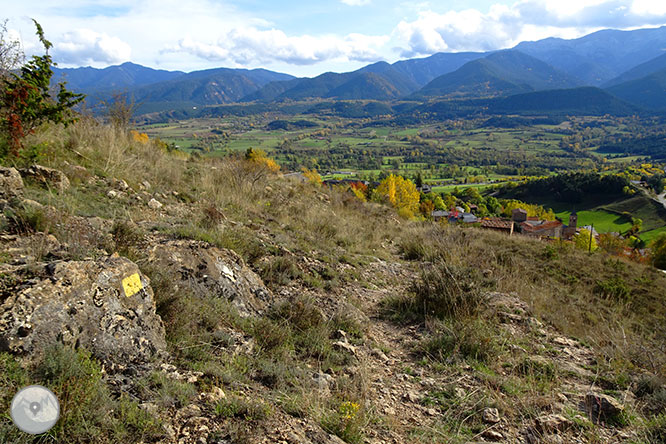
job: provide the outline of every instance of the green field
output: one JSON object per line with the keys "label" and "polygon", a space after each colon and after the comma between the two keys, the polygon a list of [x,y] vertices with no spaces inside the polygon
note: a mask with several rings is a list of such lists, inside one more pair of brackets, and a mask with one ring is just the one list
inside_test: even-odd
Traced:
{"label": "green field", "polygon": [[[628,221],[626,217],[613,213],[602,210],[585,210],[581,211],[577,211],[578,219],[578,227],[582,226],[593,225],[596,231],[600,233],[611,232],[615,232],[622,233],[627,231],[632,225],[630,221]],[[561,218],[564,223],[568,225],[569,217],[572,212],[566,211],[556,212],[557,217]]]}

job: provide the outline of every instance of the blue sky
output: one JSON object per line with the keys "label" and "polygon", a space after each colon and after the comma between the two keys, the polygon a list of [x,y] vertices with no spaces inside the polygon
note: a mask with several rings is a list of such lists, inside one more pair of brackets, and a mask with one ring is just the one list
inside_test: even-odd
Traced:
{"label": "blue sky", "polygon": [[521,41],[550,37],[575,38],[603,28],[626,29],[666,25],[666,0],[452,0],[448,1],[352,0],[269,1],[195,0],[24,0],[4,5],[0,19],[7,19],[10,35],[21,40],[28,54],[39,49],[30,20],[34,17],[41,23],[54,46],[52,54],[61,67],[88,66],[102,67],[129,61],[156,68],[189,71],[214,67],[265,68],[302,76],[312,76],[328,71],[349,71],[379,60],[393,62],[400,59],[425,56],[438,52],[481,51],[511,47]]}

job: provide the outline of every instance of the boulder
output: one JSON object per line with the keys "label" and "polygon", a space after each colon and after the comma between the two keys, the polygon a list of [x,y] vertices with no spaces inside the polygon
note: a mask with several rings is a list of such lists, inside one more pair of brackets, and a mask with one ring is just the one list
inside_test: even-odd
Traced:
{"label": "boulder", "polygon": [[569,420],[561,415],[557,414],[551,414],[549,415],[543,415],[536,418],[535,422],[538,429],[542,432],[547,434],[555,432],[560,432],[564,431],[569,428],[573,424]]}
{"label": "boulder", "polygon": [[586,394],[585,399],[586,408],[591,420],[595,423],[612,421],[624,410],[624,406],[616,399],[608,395],[590,392]]}
{"label": "boulder", "polygon": [[39,165],[33,165],[26,169],[21,169],[20,174],[25,178],[33,181],[43,187],[47,188],[51,188],[61,192],[69,188],[70,186],[70,182],[66,175],[62,171],[55,169],[46,167]]}
{"label": "boulder", "polygon": [[163,205],[162,203],[157,200],[153,198],[152,197],[148,203],[148,205],[149,207],[154,210],[160,209]]}
{"label": "boulder", "polygon": [[8,168],[0,167],[0,199],[8,200],[22,197],[24,186],[20,173],[14,168]]}
{"label": "boulder", "polygon": [[485,423],[492,424],[496,424],[500,422],[501,420],[500,415],[498,409],[494,408],[485,408],[482,413],[482,419]]}
{"label": "boulder", "polygon": [[109,364],[110,369],[122,369],[132,363],[144,363],[161,354],[166,347],[164,325],[155,311],[155,303],[149,281],[130,260],[114,255],[99,260],[77,261],[58,261],[31,268],[4,266],[0,272],[14,276],[12,288],[4,288],[0,296],[0,350],[22,355],[30,360],[38,358],[49,345],[58,343],[87,349],[97,358]]}
{"label": "boulder", "polygon": [[182,289],[201,297],[215,297],[227,299],[235,306],[241,316],[246,317],[261,313],[273,299],[272,293],[267,289],[258,275],[248,268],[237,254],[230,250],[217,248],[206,242],[190,240],[178,240],[164,239],[153,243],[147,250],[147,265],[155,270],[168,281],[174,291]]}

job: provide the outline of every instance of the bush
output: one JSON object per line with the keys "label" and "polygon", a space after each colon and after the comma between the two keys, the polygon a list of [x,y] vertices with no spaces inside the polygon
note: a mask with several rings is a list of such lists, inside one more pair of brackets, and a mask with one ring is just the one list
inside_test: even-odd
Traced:
{"label": "bush", "polygon": [[41,56],[33,56],[30,61],[21,67],[20,74],[13,74],[9,77],[2,80],[0,96],[0,125],[6,138],[6,149],[0,143],[0,158],[10,155],[17,157],[23,148],[24,137],[33,132],[41,124],[48,121],[58,124],[62,123],[67,125],[73,121],[71,117],[71,108],[83,100],[84,96],[67,90],[64,83],[60,83],[56,102],[51,98],[50,89],[50,83],[53,72],[51,67],[54,63],[47,51],[53,46],[45,37],[41,26],[33,19],[36,29],[36,33],[45,50],[45,54]]}
{"label": "bush", "polygon": [[115,244],[115,248],[118,253],[130,259],[136,259],[145,244],[145,236],[142,230],[134,223],[127,221],[115,221],[111,231],[112,236]]}
{"label": "bush", "polygon": [[287,285],[292,281],[303,277],[303,273],[296,264],[294,259],[290,256],[278,256],[269,259],[261,265],[259,273],[263,281],[268,285]]}
{"label": "bush", "polygon": [[215,406],[214,411],[217,416],[225,418],[241,418],[248,421],[262,420],[267,418],[270,414],[270,407],[267,405],[260,402],[235,396],[231,396],[220,401]]}
{"label": "bush", "polygon": [[605,299],[612,299],[618,301],[627,301],[631,296],[631,291],[622,278],[618,277],[614,277],[604,281],[597,281],[594,292]]}
{"label": "bush", "polygon": [[364,410],[358,402],[348,401],[343,401],[336,408],[328,413],[322,418],[321,423],[322,428],[328,432],[334,434],[346,442],[354,444],[363,442],[364,437],[363,430],[366,420],[366,415]]}
{"label": "bush", "polygon": [[429,338],[422,341],[418,347],[419,351],[431,359],[442,362],[451,362],[459,360],[472,360],[482,362],[487,362],[498,354],[499,346],[496,340],[497,332],[487,323],[480,320],[470,322],[466,321],[458,322],[440,323],[436,324],[433,335]]}
{"label": "bush", "polygon": [[410,303],[409,309],[424,317],[431,316],[438,318],[463,318],[472,316],[476,314],[484,301],[482,289],[483,280],[478,270],[471,268],[450,266],[440,261],[433,266],[421,272],[420,278],[411,284],[411,292],[414,296]]}

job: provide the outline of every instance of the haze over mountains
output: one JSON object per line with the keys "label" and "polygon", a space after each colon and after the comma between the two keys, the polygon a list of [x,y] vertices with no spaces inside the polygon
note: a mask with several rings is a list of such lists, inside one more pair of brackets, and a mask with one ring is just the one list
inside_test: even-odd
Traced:
{"label": "haze over mountains", "polygon": [[[325,73],[313,78],[299,78],[262,69],[236,69],[220,68],[188,73],[157,70],[130,63],[99,69],[89,68],[55,69],[54,81],[67,80],[71,89],[88,94],[90,101],[107,100],[113,92],[125,92],[133,96],[145,111],[154,111],[241,102],[297,101],[311,99],[392,101],[397,99],[422,100],[498,98],[549,90],[562,90],[587,86],[605,89],[585,93],[590,97],[616,105],[622,101],[630,103],[622,109],[666,110],[666,27],[626,31],[604,30],[573,40],[550,38],[534,42],[524,42],[509,50],[480,53],[440,53],[424,58],[405,60],[394,63],[378,62],[349,73]],[[550,93],[548,99],[556,98]]]}

